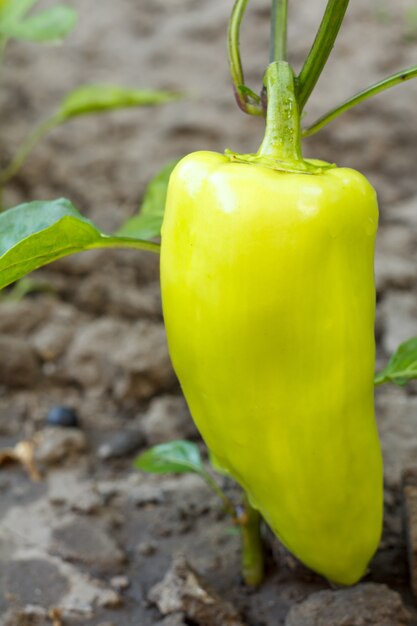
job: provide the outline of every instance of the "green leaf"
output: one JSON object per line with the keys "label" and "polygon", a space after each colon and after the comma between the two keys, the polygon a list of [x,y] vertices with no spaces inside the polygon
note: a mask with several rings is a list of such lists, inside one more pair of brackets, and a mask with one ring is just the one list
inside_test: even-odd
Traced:
{"label": "green leaf", "polygon": [[81,251],[104,247],[129,247],[154,251],[158,251],[159,245],[152,242],[124,237],[110,236],[102,232],[89,220],[81,215],[71,202],[64,198],[52,201],[38,201],[20,205],[0,213],[0,289],[8,285],[32,271],[57,259]]}
{"label": "green leaf", "polygon": [[391,382],[399,386],[403,386],[409,381],[417,378],[417,337],[413,337],[400,345],[389,361],[387,365],[375,378],[375,385],[384,384],[382,383]]}
{"label": "green leaf", "polygon": [[158,105],[178,99],[181,95],[176,92],[170,92],[132,89],[109,85],[87,85],[76,89],[68,94],[61,104],[57,114],[61,121],[77,116],[128,107]]}
{"label": "green leaf", "polygon": [[141,469],[150,473],[196,473],[201,475],[205,473],[199,449],[197,445],[191,442],[183,440],[174,441],[157,445],[149,449],[137,457],[134,464],[137,469]]}
{"label": "green leaf", "polygon": [[73,28],[76,22],[77,14],[72,8],[60,5],[37,13],[20,22],[3,27],[0,25],[0,30],[9,37],[36,42],[48,42],[61,41]]}
{"label": "green leaf", "polygon": [[7,38],[13,37],[17,39],[39,42],[47,42],[60,41],[71,31],[75,24],[77,16],[75,10],[68,6],[60,5],[39,12],[24,19],[22,19],[25,14],[34,4],[33,0],[15,0],[14,2],[5,4],[0,13],[0,33]]}
{"label": "green leaf", "polygon": [[0,0],[0,19],[10,21],[17,21],[21,19],[39,0]]}
{"label": "green leaf", "polygon": [[129,219],[118,229],[117,234],[121,236],[125,236],[149,239],[160,236],[165,207],[168,184],[170,176],[179,159],[177,159],[167,164],[152,180],[147,186],[140,209],[138,214]]}

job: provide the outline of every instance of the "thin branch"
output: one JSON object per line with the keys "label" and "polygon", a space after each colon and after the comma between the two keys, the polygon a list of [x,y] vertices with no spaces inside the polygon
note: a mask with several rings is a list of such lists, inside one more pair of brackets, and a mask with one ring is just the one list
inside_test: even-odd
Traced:
{"label": "thin branch", "polygon": [[110,236],[106,237],[103,236],[97,241],[84,247],[83,250],[89,249],[110,248],[130,248],[151,251],[149,252],[160,253],[160,245],[159,243],[142,239],[137,239],[125,237]]}
{"label": "thin branch", "polygon": [[313,135],[339,116],[357,105],[378,94],[392,87],[405,82],[413,78],[417,77],[417,65],[390,76],[367,88],[325,114],[314,123],[302,132],[303,137],[307,137]]}
{"label": "thin branch", "polygon": [[244,77],[241,60],[240,51],[240,29],[242,21],[249,0],[236,0],[232,12],[229,22],[228,35],[228,52],[232,79],[236,101],[241,109],[246,113],[253,115],[263,115],[263,111],[260,105],[250,103],[248,100],[248,95],[244,83]]}
{"label": "thin branch", "polygon": [[271,28],[270,47],[270,62],[287,60],[287,33],[288,11],[288,0],[272,0]]}
{"label": "thin branch", "polygon": [[328,0],[327,7],[312,47],[303,66],[298,78],[298,99],[300,111],[302,111],[314,88],[320,76],[332,50],[346,12],[350,0]]}

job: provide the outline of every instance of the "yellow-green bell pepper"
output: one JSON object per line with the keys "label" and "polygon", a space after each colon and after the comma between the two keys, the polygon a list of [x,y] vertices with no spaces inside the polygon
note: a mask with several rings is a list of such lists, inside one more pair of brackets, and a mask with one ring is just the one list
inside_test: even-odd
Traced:
{"label": "yellow-green bell pepper", "polygon": [[180,161],[171,178],[162,235],[161,273],[164,316],[172,361],[197,426],[217,459],[243,487],[282,542],[307,565],[339,584],[353,584],[363,575],[380,539],[382,512],[382,466],[373,405],[375,291],[373,269],[374,241],[379,216],[374,189],[361,174],[351,169],[334,168],[317,175],[285,173],[258,166],[230,162],[228,158],[217,153],[197,152]]}

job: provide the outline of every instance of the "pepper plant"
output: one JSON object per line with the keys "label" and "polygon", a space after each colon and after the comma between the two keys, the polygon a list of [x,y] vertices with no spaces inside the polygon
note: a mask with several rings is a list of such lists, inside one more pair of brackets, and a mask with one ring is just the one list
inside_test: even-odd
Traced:
{"label": "pepper plant", "polygon": [[[242,529],[244,574],[249,584],[258,584],[263,576],[259,520],[260,513],[281,541],[303,562],[335,583],[349,585],[361,579],[379,542],[382,524],[382,462],[374,414],[374,385],[389,382],[401,385],[417,376],[417,338],[402,344],[383,371],[374,377],[375,350],[374,333],[375,291],[373,270],[374,242],[379,217],[375,191],[361,173],[316,159],[303,158],[301,137],[313,134],[347,110],[386,89],[417,76],[417,66],[396,73],[357,94],[304,129],[301,124],[302,114],[331,52],[350,0],[329,0],[318,33],[298,75],[287,61],[287,0],[272,0],[270,62],[265,72],[263,90],[258,94],[245,83],[239,47],[239,31],[248,0],[236,0],[230,20],[228,43],[232,79],[237,103],[246,114],[266,117],[266,133],[258,151],[250,154],[199,152],[184,157],[171,173],[164,216],[159,203],[147,204],[145,212],[111,235],[103,233],[67,200],[23,204],[0,215],[0,286],[6,286],[29,272],[57,258],[90,248],[124,246],[161,252],[161,279],[164,316],[171,358],[193,416],[207,444],[215,467],[235,479],[245,491],[245,515],[239,514],[204,467],[194,446],[181,442],[147,451],[136,464],[150,471],[197,471],[215,490]],[[155,183],[162,190],[170,168]],[[162,225],[161,243],[155,241]]]}

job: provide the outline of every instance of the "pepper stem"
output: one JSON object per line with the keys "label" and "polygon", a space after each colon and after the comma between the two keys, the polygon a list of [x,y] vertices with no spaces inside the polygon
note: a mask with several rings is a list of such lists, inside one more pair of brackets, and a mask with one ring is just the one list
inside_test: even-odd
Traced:
{"label": "pepper stem", "polygon": [[268,99],[265,136],[257,153],[260,156],[272,157],[280,161],[292,164],[303,164],[301,144],[301,135],[300,118],[295,91],[295,84],[293,71],[290,65],[284,61],[278,61],[270,64],[265,73],[264,82]]}
{"label": "pepper stem", "polygon": [[267,107],[265,135],[257,154],[239,154],[229,150],[225,150],[225,155],[233,162],[259,165],[278,171],[290,173],[321,174],[324,170],[335,166],[324,162],[317,163],[303,159],[301,145],[301,133],[299,109],[295,92],[295,82],[293,70],[287,62],[283,61],[271,62],[267,69],[264,78],[264,84],[267,94]]}

